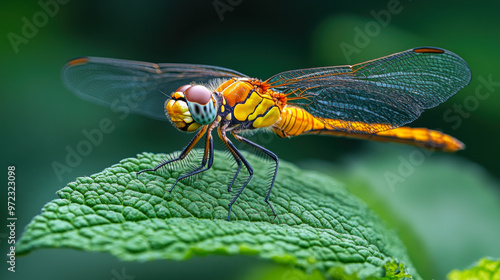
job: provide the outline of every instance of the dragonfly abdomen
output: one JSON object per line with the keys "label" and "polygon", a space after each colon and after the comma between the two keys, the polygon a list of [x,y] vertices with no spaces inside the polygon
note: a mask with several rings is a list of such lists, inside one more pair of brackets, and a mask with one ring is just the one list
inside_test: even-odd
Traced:
{"label": "dragonfly abdomen", "polygon": [[282,137],[298,136],[304,134],[327,134],[339,136],[342,136],[350,134],[373,134],[381,128],[391,126],[388,124],[371,124],[355,121],[347,121],[336,119],[320,118],[314,116],[303,108],[291,106],[286,106],[282,112],[280,120],[273,125],[273,131],[277,134]]}
{"label": "dragonfly abdomen", "polygon": [[350,122],[333,119],[316,118],[302,108],[287,106],[282,112],[281,118],[273,127],[273,131],[281,137],[288,137],[306,134],[320,134],[345,137],[367,139],[385,142],[393,142],[423,147],[429,149],[435,149],[452,152],[464,149],[464,144],[451,136],[438,131],[422,128],[401,127],[373,133],[370,132],[370,127],[377,128],[382,124],[370,124],[359,122]]}
{"label": "dragonfly abdomen", "polygon": [[370,140],[394,142],[413,145],[423,147],[429,149],[436,149],[449,152],[453,152],[464,149],[465,145],[460,141],[453,137],[442,132],[423,128],[400,127],[390,130],[379,132],[369,138],[372,139]]}
{"label": "dragonfly abdomen", "polygon": [[281,113],[281,118],[274,124],[272,129],[274,133],[281,137],[286,137],[297,136],[303,134],[309,133],[312,131],[319,131],[325,129],[325,124],[319,120],[303,109],[301,108],[290,106],[286,106]]}
{"label": "dragonfly abdomen", "polygon": [[463,150],[465,146],[462,142],[451,136],[441,132],[424,128],[400,127],[374,133],[369,133],[353,132],[349,133],[329,128],[327,125],[327,129],[308,132],[313,133],[347,137],[352,138],[367,139],[382,142],[392,142],[422,147],[428,149],[434,149],[449,152],[455,152],[459,150]]}

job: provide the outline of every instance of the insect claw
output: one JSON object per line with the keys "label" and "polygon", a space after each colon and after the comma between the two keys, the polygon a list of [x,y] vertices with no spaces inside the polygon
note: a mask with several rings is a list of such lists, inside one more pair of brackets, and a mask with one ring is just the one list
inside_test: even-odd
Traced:
{"label": "insect claw", "polygon": [[171,193],[176,185],[179,181],[179,179],[176,180],[176,181],[168,191],[170,193]]}
{"label": "insect claw", "polygon": [[232,204],[230,204],[232,203],[228,204],[228,214],[227,221],[230,221],[231,210]]}
{"label": "insect claw", "polygon": [[277,215],[274,209],[268,200],[266,199],[265,201],[271,209],[273,213],[274,216],[273,221],[276,219]]}
{"label": "insect claw", "polygon": [[138,172],[136,172],[136,179],[138,179],[138,176],[144,172],[148,170],[142,170]]}
{"label": "insect claw", "polygon": [[153,172],[157,170],[155,169],[142,169],[144,170],[140,170],[139,172],[136,172],[136,177],[139,177],[137,176],[145,172],[153,171]]}

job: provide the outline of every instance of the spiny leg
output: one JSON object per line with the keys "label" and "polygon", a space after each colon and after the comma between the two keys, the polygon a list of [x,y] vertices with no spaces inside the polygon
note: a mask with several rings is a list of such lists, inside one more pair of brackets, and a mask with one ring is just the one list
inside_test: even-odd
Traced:
{"label": "spiny leg", "polygon": [[190,170],[188,173],[191,173],[197,171],[201,169],[206,165],[207,159],[209,155],[210,147],[209,149],[210,142],[208,142],[212,140],[212,136],[211,134],[212,128],[209,128],[208,132],[206,135],[205,145],[202,160],[199,166]]}
{"label": "spiny leg", "polygon": [[233,136],[239,141],[240,141],[261,151],[268,155],[275,163],[274,173],[271,181],[267,195],[265,198],[265,202],[268,204],[271,209],[273,213],[275,218],[276,218],[277,215],[274,209],[271,204],[270,205],[269,199],[276,177],[278,169],[279,161],[278,157],[272,152],[269,150],[257,144],[252,142],[249,140],[238,135],[234,132],[232,132]]}
{"label": "spiny leg", "polygon": [[[177,183],[181,180],[186,178],[203,172],[206,171],[212,167],[213,163],[214,154],[213,145],[213,139],[211,135],[211,129],[210,129],[206,137],[206,141],[203,159],[199,167],[179,177],[169,190],[169,192],[171,192]],[[206,165],[207,161],[207,156],[208,158],[208,165],[204,168],[202,168]]]}
{"label": "spiny leg", "polygon": [[160,168],[171,163],[184,159],[189,153],[205,133],[207,132],[208,126],[203,126],[202,128],[182,151],[177,158],[171,160],[165,161],[157,165],[155,168],[151,169],[145,169],[140,171],[136,173],[136,176],[144,172],[148,172],[151,171],[155,172],[156,171]]}
{"label": "spiny leg", "polygon": [[225,128],[226,130],[227,125],[223,127],[219,127],[218,130],[219,137],[232,155],[234,159],[238,166],[238,167],[231,182],[228,187],[228,192],[230,192],[233,185],[236,180],[238,175],[240,172],[242,164],[241,160],[237,154],[233,151],[229,144],[230,140],[227,138]]}
{"label": "spiny leg", "polygon": [[[222,138],[227,145],[229,150],[239,158],[243,163],[247,169],[249,173],[249,176],[237,193],[236,193],[231,201],[228,206],[228,216],[227,220],[229,221],[230,220],[231,210],[232,206],[241,194],[250,181],[253,176],[253,169],[248,162],[229,139],[226,136],[224,140],[224,138]],[[222,135],[224,135],[225,131],[222,131]]]}
{"label": "spiny leg", "polygon": [[242,164],[241,160],[236,156],[233,155],[236,162],[238,166],[236,171],[231,182],[228,186],[228,192],[231,192],[233,186],[241,170]]}

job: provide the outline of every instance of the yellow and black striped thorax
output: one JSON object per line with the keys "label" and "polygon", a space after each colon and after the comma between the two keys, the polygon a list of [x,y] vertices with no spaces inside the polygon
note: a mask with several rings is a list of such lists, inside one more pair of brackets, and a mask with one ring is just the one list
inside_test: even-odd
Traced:
{"label": "yellow and black striped thorax", "polygon": [[238,126],[242,129],[253,129],[267,127],[272,125],[280,119],[281,112],[285,104],[282,103],[282,99],[278,98],[279,93],[259,87],[255,80],[244,78],[234,78],[223,83],[218,87],[217,92],[222,96],[222,103],[219,108],[219,114],[224,122],[229,122],[230,127]]}

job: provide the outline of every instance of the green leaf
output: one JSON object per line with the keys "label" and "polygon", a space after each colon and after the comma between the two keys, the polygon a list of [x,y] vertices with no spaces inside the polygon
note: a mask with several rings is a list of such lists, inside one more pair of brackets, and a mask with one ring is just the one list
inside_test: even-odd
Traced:
{"label": "green leaf", "polygon": [[451,271],[448,275],[448,280],[500,280],[500,259],[494,260],[486,258],[483,258],[471,268],[463,271],[455,270]]}
{"label": "green leaf", "polygon": [[[499,234],[500,230],[500,198],[498,194],[499,183],[480,166],[460,157],[460,153],[452,154],[428,151],[420,148],[372,143],[369,148],[333,161],[308,162],[303,165],[327,174],[346,184],[351,192],[366,202],[372,210],[390,226],[398,229],[398,233],[410,254],[410,258],[421,276],[425,279],[445,279],[447,274],[454,268],[463,267],[484,256],[498,257],[500,250]],[[397,179],[396,181],[388,180],[387,174],[392,173]]]}
{"label": "green leaf", "polygon": [[183,171],[178,170],[155,173],[144,173],[136,177],[136,172],[154,166],[165,159],[166,155],[145,153],[125,160],[93,176],[80,178],[57,192],[60,198],[48,203],[27,227],[17,246],[18,254],[22,255],[41,248],[71,248],[88,251],[108,252],[124,260],[133,261],[143,261],[159,259],[174,260],[183,260],[196,255],[253,255],[279,263],[294,266],[308,273],[316,270],[325,276],[335,279],[413,279],[420,279],[409,260],[400,240],[366,205],[329,177],[314,172],[302,170],[291,164],[281,161],[277,178],[270,200],[278,215],[275,219],[264,199],[268,184],[269,163],[250,154],[245,154],[254,168],[255,175],[232,209],[231,221],[226,221],[229,202],[237,188],[228,193],[227,187],[235,171],[232,161],[216,152],[213,168],[192,183],[182,180],[171,193],[166,191]]}

